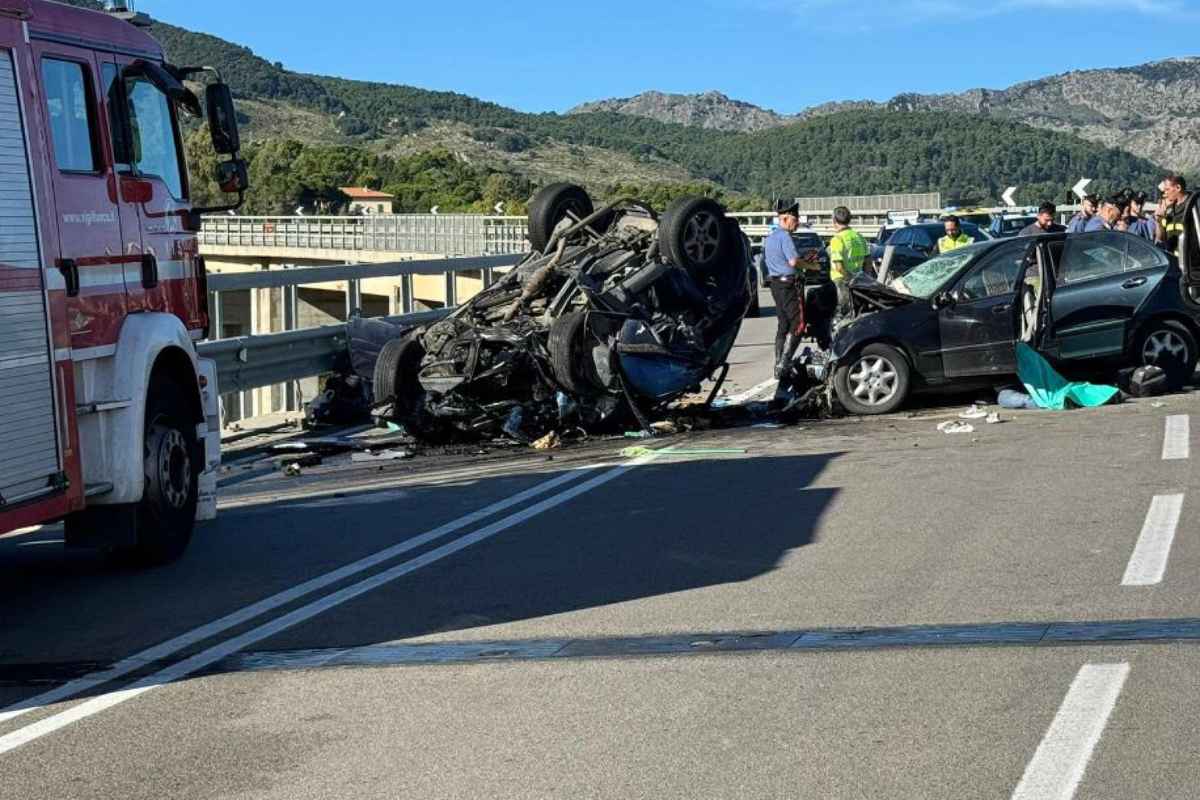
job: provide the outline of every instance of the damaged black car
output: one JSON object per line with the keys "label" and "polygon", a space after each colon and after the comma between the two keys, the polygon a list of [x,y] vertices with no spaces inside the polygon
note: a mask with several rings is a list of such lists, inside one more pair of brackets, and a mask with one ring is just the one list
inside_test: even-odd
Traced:
{"label": "damaged black car", "polygon": [[940,390],[966,391],[994,387],[1011,380],[1016,372],[1016,341],[1027,342],[1066,375],[1110,379],[1123,367],[1156,365],[1169,375],[1172,390],[1191,380],[1200,356],[1200,262],[1191,225],[1178,258],[1131,234],[1111,231],[1074,235],[1059,234],[984,242],[932,258],[885,285],[861,275],[850,285],[854,312],[836,330],[829,369],[838,401],[853,414],[884,414],[899,408],[913,392]]}
{"label": "damaged black car", "polygon": [[716,201],[699,196],[677,200],[661,216],[637,199],[622,199],[597,209],[582,187],[557,183],[540,191],[530,203],[529,237],[533,252],[497,281],[443,319],[385,344],[375,365],[374,390],[381,417],[402,425],[412,436],[433,443],[501,436],[527,441],[570,426],[590,430],[634,422],[646,427],[653,415],[686,394],[699,392],[705,379],[725,377],[727,358],[751,302],[749,242]]}

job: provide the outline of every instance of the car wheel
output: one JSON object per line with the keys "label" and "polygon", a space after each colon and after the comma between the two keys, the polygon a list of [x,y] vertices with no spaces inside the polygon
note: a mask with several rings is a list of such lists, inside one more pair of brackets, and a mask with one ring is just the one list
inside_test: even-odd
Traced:
{"label": "car wheel", "polygon": [[661,218],[659,226],[660,249],[672,263],[689,270],[708,271],[720,261],[725,253],[727,242],[727,233],[724,225],[725,213],[722,206],[711,198],[697,197],[684,197],[672,203]]}
{"label": "car wheel", "polygon": [[412,335],[386,342],[376,362],[373,386],[376,403],[392,403],[394,414],[399,418],[415,412],[421,391],[418,376],[421,362],[425,354],[424,348],[417,336]]}
{"label": "car wheel", "polygon": [[863,415],[874,415],[890,413],[898,408],[908,397],[910,385],[910,370],[906,358],[895,348],[882,344],[873,344],[866,347],[845,365],[839,367],[835,375],[835,390],[842,405],[852,413]]}
{"label": "car wheel", "polygon": [[1139,339],[1134,356],[1142,366],[1158,366],[1167,373],[1170,391],[1178,391],[1190,380],[1195,372],[1200,353],[1195,337],[1186,325],[1174,320],[1160,320],[1151,323]]}
{"label": "car wheel", "polygon": [[570,312],[554,320],[548,335],[548,346],[552,371],[555,378],[563,389],[571,394],[588,396],[596,394],[604,385],[596,369],[588,342],[587,314],[579,312]]}
{"label": "car wheel", "polygon": [[528,216],[529,228],[529,240],[534,250],[540,252],[544,251],[558,226],[571,215],[580,219],[590,215],[595,211],[591,198],[583,188],[570,183],[557,183],[546,187],[537,193],[530,203]]}
{"label": "car wheel", "polygon": [[198,496],[198,483],[201,467],[194,456],[198,451],[194,421],[190,424],[185,410],[191,407],[182,387],[170,378],[155,378],[148,393],[144,445],[144,483],[143,497],[137,509],[137,527],[136,542],[131,549],[121,551],[120,555],[144,565],[164,564],[177,559],[186,549],[194,529]]}

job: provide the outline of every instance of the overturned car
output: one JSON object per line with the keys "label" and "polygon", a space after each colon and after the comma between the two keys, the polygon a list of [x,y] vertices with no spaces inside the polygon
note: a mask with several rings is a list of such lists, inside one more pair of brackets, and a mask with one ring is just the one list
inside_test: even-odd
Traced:
{"label": "overturned car", "polygon": [[567,426],[589,429],[635,421],[645,426],[650,415],[686,394],[699,391],[703,381],[716,375],[719,384],[727,370],[726,361],[750,303],[749,242],[717,202],[700,196],[675,201],[661,217],[638,200],[624,199],[596,209],[582,187],[557,183],[540,191],[530,204],[529,237],[533,252],[507,274],[442,320],[386,343],[376,361],[373,390],[383,418],[402,424],[414,437],[433,443],[505,435],[524,441]]}

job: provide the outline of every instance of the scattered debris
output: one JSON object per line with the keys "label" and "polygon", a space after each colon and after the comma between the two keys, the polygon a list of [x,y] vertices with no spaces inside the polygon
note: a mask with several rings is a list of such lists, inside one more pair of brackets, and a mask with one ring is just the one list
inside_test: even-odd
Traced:
{"label": "scattered debris", "polygon": [[786,426],[780,423],[759,423],[751,426],[752,428],[759,429],[766,429],[771,430],[780,429]]}
{"label": "scattered debris", "polygon": [[302,473],[302,468],[300,464],[294,462],[286,465],[284,469],[284,474],[289,477],[299,477]]}
{"label": "scattered debris", "polygon": [[726,455],[747,454],[747,449],[729,448],[696,448],[692,449],[680,448],[669,448],[657,450],[642,446],[628,447],[620,451],[621,456],[629,458],[639,458],[657,455],[684,456],[707,455]]}
{"label": "scattered debris", "polygon": [[1151,404],[1152,407],[1158,409],[1166,407],[1167,404],[1164,402],[1158,401]]}
{"label": "scattered debris", "polygon": [[351,354],[347,352],[339,355],[335,362],[335,373],[326,378],[321,394],[314,400],[305,404],[305,421],[308,427],[335,425],[349,425],[370,421],[371,395],[368,382],[351,370]]}
{"label": "scattered debris", "polygon": [[990,425],[999,424],[1003,422],[998,412],[993,412],[988,414],[986,418],[986,423]]}
{"label": "scattered debris", "polygon": [[678,426],[674,423],[669,421],[661,421],[653,423],[650,427],[652,434],[660,436],[669,436],[677,434],[679,430]]}
{"label": "scattered debris", "polygon": [[654,437],[653,433],[645,430],[639,431],[629,431],[624,434],[624,437],[628,439],[649,439]]}
{"label": "scattered debris", "polygon": [[998,397],[998,403],[1002,408],[1010,410],[1037,410],[1040,408],[1030,395],[1022,391],[1007,388],[1000,390]]}
{"label": "scattered debris", "polygon": [[959,419],[968,420],[972,420],[983,419],[989,416],[985,408],[981,407],[979,404],[971,405],[971,408],[959,415]]}
{"label": "scattered debris", "polygon": [[946,434],[968,434],[976,432],[974,426],[966,422],[960,421],[947,421],[938,425],[937,430]]}
{"label": "scattered debris", "polygon": [[357,452],[351,455],[351,459],[352,463],[362,463],[389,462],[403,460],[407,460],[415,457],[415,453],[407,450],[393,450],[395,449],[378,452]]}
{"label": "scattered debris", "polygon": [[537,450],[549,450],[559,448],[562,444],[562,440],[557,431],[552,431],[533,443],[532,447]]}

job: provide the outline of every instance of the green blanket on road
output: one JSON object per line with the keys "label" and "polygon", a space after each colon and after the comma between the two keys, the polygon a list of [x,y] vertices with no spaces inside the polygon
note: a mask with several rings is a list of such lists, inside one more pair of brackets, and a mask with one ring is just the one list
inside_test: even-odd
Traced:
{"label": "green blanket on road", "polygon": [[1025,342],[1017,342],[1016,351],[1018,376],[1028,392],[1040,408],[1055,410],[1079,407],[1089,408],[1104,405],[1112,401],[1119,391],[1117,387],[1080,382],[1071,382],[1056,372],[1046,360]]}

